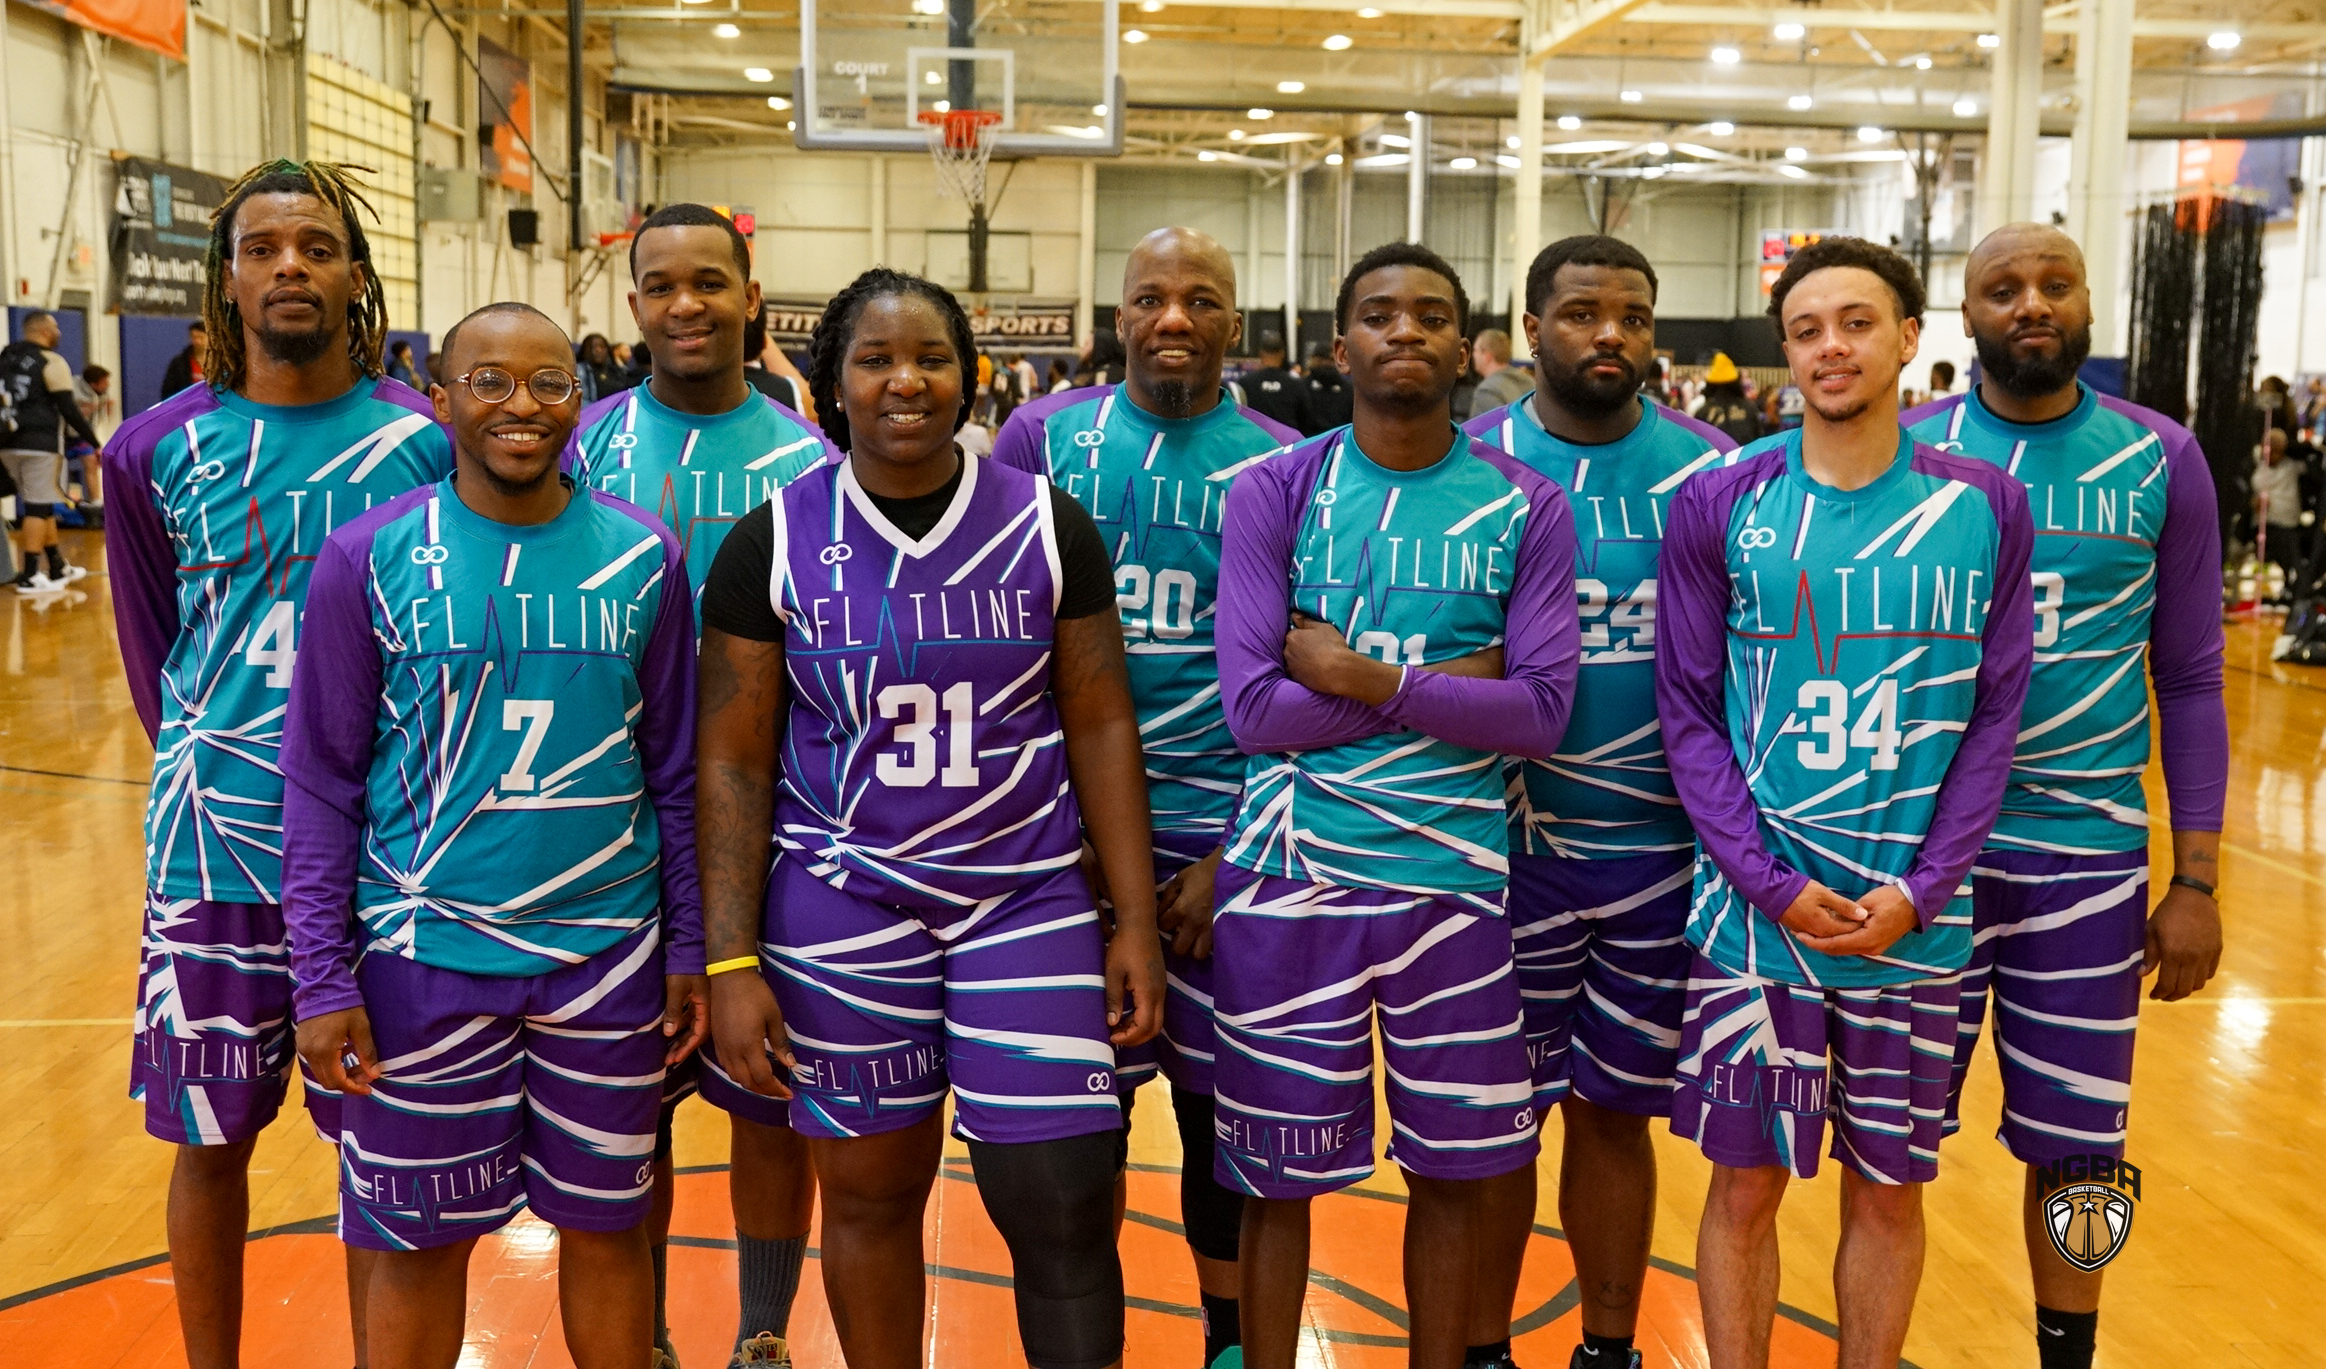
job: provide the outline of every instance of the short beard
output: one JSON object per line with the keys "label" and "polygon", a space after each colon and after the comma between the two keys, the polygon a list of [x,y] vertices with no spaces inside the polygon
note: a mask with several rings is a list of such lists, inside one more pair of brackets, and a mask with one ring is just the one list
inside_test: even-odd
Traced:
{"label": "short beard", "polygon": [[481,458],[476,462],[487,482],[501,498],[522,499],[539,491],[545,484],[557,477],[559,466],[554,460],[546,464],[539,475],[528,481],[521,482],[509,480],[494,469],[490,461]]}
{"label": "short beard", "polygon": [[262,328],[256,332],[261,348],[272,362],[300,369],[313,364],[328,354],[334,339],[334,331],[322,328],[293,332]]}
{"label": "short beard", "polygon": [[1560,406],[1578,417],[1593,419],[1611,417],[1633,401],[1639,392],[1642,380],[1627,358],[1603,358],[1595,355],[1586,361],[1586,367],[1603,359],[1617,360],[1625,369],[1625,375],[1616,381],[1602,382],[1591,377],[1585,368],[1564,369],[1555,367],[1546,359],[1542,361],[1542,386]]}
{"label": "short beard", "polygon": [[1827,423],[1836,425],[1849,423],[1864,415],[1872,406],[1874,399],[1865,398],[1836,409],[1828,409],[1811,400],[1808,407]]}
{"label": "short beard", "polygon": [[1183,379],[1171,378],[1149,382],[1145,386],[1147,397],[1154,405],[1158,416],[1175,419],[1183,419],[1194,415],[1200,391],[1194,383]]}
{"label": "short beard", "polygon": [[1984,379],[1993,381],[2001,390],[2019,399],[2030,400],[2054,394],[2072,384],[2091,349],[2091,330],[2089,325],[2063,337],[2060,354],[2050,359],[2036,358],[2023,361],[2013,358],[2007,337],[1990,339],[1986,334],[1975,335],[1974,340]]}

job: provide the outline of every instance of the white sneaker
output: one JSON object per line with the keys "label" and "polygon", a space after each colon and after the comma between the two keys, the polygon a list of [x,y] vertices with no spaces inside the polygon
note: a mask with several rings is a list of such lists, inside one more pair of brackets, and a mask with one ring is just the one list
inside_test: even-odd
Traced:
{"label": "white sneaker", "polygon": [[53,579],[43,572],[34,571],[27,577],[20,577],[15,583],[16,591],[22,594],[40,594],[53,592],[62,589],[66,582]]}
{"label": "white sneaker", "polygon": [[729,1369],[791,1369],[792,1363],[787,1342],[771,1333],[762,1332],[745,1341],[736,1351],[730,1362]]}
{"label": "white sneaker", "polygon": [[86,568],[77,564],[68,563],[64,568],[64,573],[58,584],[68,584],[85,578],[89,573]]}

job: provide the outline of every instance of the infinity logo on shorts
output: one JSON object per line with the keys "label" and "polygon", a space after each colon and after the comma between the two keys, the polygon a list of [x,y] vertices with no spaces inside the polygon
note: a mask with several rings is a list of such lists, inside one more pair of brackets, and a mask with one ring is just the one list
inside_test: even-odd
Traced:
{"label": "infinity logo on shorts", "polygon": [[1111,1092],[1113,1087],[1112,1075],[1104,1070],[1090,1073],[1086,1081],[1086,1088],[1093,1093]]}

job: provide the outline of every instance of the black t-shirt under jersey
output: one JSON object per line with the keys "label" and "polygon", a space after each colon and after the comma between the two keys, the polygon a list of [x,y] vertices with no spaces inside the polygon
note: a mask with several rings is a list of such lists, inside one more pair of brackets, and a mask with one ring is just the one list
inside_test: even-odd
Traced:
{"label": "black t-shirt under jersey", "polygon": [[[772,511],[765,503],[740,519],[727,535],[706,578],[700,605],[702,625],[744,639],[772,642],[783,639],[783,626],[768,596],[775,553]],[[1066,620],[1114,610],[1117,603],[1111,558],[1093,519],[1081,505],[1054,486],[1046,486],[1059,545],[1062,584],[1055,619]],[[959,490],[964,466],[959,464],[946,484],[923,496],[894,499],[864,491],[877,509],[908,538],[921,539],[938,524]]]}

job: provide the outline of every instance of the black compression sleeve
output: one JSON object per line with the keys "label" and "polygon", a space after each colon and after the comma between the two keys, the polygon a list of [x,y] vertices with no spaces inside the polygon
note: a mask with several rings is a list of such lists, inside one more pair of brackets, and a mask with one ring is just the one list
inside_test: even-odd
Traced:
{"label": "black compression sleeve", "polygon": [[784,627],[773,606],[769,589],[774,556],[772,511],[765,502],[740,519],[729,531],[706,578],[699,603],[700,621],[705,628],[715,628],[731,636],[772,643],[783,639]]}
{"label": "black compression sleeve", "polygon": [[1090,514],[1077,501],[1054,486],[1047,486],[1058,540],[1062,577],[1060,600],[1054,617],[1062,621],[1114,610],[1117,603],[1112,562],[1103,538]]}

